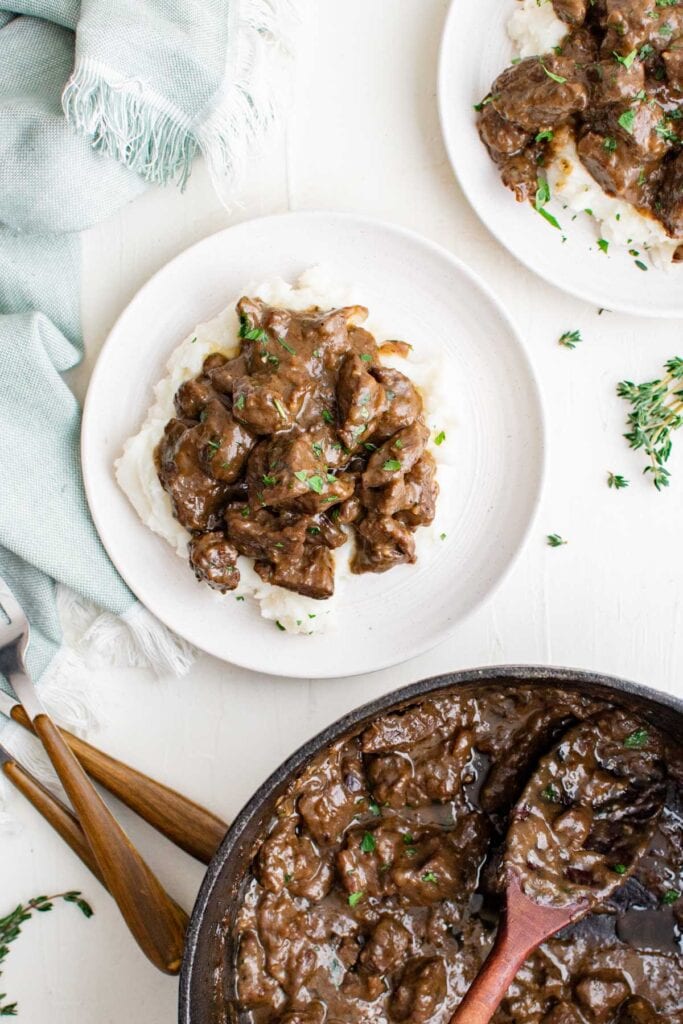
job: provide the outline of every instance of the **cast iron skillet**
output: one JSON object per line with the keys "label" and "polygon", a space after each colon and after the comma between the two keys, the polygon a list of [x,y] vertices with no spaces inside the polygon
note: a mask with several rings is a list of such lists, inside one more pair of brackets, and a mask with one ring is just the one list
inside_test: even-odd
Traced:
{"label": "cast iron skillet", "polygon": [[491,685],[501,688],[512,685],[527,684],[542,687],[559,687],[609,701],[631,710],[680,742],[683,735],[683,701],[625,680],[578,670],[536,666],[498,666],[457,672],[430,678],[392,692],[347,714],[302,746],[264,782],[234,821],[207,870],[195,904],[186,938],[186,946],[180,981],[179,1024],[222,1024],[226,1019],[217,999],[219,972],[232,961],[232,949],[219,939],[226,926],[230,929],[239,894],[251,857],[254,843],[270,820],[276,801],[291,781],[313,757],[342,736],[360,731],[378,715],[399,709],[429,695],[443,694],[453,690],[471,692]]}

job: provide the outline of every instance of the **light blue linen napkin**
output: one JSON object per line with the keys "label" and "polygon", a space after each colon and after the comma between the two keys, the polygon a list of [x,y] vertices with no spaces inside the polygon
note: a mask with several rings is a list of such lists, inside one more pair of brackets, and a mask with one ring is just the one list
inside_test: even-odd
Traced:
{"label": "light blue linen napkin", "polygon": [[[203,153],[218,186],[231,181],[255,138],[272,115],[273,76],[269,74],[292,10],[290,0],[33,0],[0,0],[0,241],[0,570],[29,614],[32,628],[29,669],[36,678],[55,668],[62,641],[57,595],[79,609],[90,639],[105,650],[125,649],[137,660],[182,672],[192,653],[139,606],[108,560],[94,529],[84,495],[79,462],[80,411],[63,375],[80,361],[83,351],[79,319],[79,230],[106,218],[153,182],[185,184],[195,155]],[[92,605],[104,613],[98,618],[86,610]]]}

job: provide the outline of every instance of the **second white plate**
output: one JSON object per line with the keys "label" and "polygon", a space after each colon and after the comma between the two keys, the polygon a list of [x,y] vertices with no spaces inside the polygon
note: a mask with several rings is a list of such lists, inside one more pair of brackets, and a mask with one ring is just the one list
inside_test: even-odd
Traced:
{"label": "second white plate", "polygon": [[[553,228],[527,204],[517,204],[512,193],[502,185],[497,169],[478,136],[474,106],[487,94],[494,79],[508,66],[514,54],[506,26],[518,0],[482,0],[469,4],[453,0],[445,25],[440,52],[438,95],[442,130],[450,161],[466,197],[483,222],[512,255],[547,281],[561,289],[609,310],[644,316],[683,317],[683,265],[675,265],[668,271],[652,268],[640,271],[626,251],[613,250],[607,256],[598,249],[595,229],[589,218],[578,217],[563,224],[563,233]],[[561,221],[561,210],[553,209]]]}
{"label": "second white plate", "polygon": [[[96,525],[115,566],[140,600],[173,630],[207,652],[244,667],[271,674],[316,678],[350,675],[379,669],[411,658],[443,640],[498,584],[522,545],[538,502],[543,468],[543,425],[540,399],[528,359],[513,326],[485,285],[446,251],[413,234],[389,225],[332,213],[296,213],[243,223],[205,239],[176,258],[147,283],[120,317],[105,344],[91,380],[83,420],[82,459],[87,495]],[[222,598],[196,582],[187,564],[141,523],[115,481],[113,467],[125,440],[139,429],[171,351],[195,325],[215,315],[249,286],[278,275],[292,282],[304,270],[320,262],[340,281],[357,285],[373,316],[413,344],[416,351],[450,361],[457,384],[452,397],[458,431],[447,442],[454,448],[459,483],[448,517],[446,539],[425,559],[382,575],[353,578],[339,601],[337,629],[322,636],[293,636],[278,631],[251,603]]]}

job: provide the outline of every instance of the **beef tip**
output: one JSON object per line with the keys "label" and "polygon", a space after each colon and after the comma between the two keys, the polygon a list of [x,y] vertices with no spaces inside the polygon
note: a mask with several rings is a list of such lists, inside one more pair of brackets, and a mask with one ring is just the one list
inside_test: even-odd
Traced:
{"label": "beef tip", "polygon": [[316,547],[308,545],[295,557],[285,556],[274,562],[265,562],[257,561],[253,567],[263,581],[301,594],[314,599],[321,600],[330,598],[334,592],[334,560],[329,550],[324,547]]}
{"label": "beef tip", "polygon": [[628,131],[619,123],[616,110],[613,116],[612,121],[615,135],[620,136],[639,152],[642,160],[658,161],[662,159],[671,148],[672,142],[669,138],[670,125],[665,121],[660,106],[647,103],[639,103],[631,109],[634,115],[632,125]]}
{"label": "beef tip", "polygon": [[415,751],[410,758],[391,752],[371,759],[368,766],[368,777],[373,794],[378,803],[399,809],[408,805],[416,807],[427,805],[434,801],[445,802],[451,800],[461,791],[467,764],[471,761],[473,737],[469,732],[463,731],[447,741],[438,741],[426,749]]}
{"label": "beef tip", "polygon": [[384,390],[374,377],[370,374],[363,360],[354,354],[348,354],[342,362],[337,382],[337,402],[341,423],[338,432],[340,439],[347,448],[351,450],[359,444],[362,436],[370,436],[373,424],[386,408],[386,400]]}
{"label": "beef tip", "polygon": [[180,418],[199,419],[201,412],[211,401],[219,398],[218,393],[207,376],[203,375],[184,382],[177,390],[174,400],[175,409]]}
{"label": "beef tip", "polygon": [[300,1009],[291,1010],[278,1019],[277,1024],[324,1024],[326,1017],[326,1009],[321,1003],[315,1003]]}
{"label": "beef tip", "polygon": [[305,898],[312,902],[319,902],[330,890],[333,879],[332,867],[321,855],[313,840],[297,831],[300,819],[297,815],[291,815],[279,821],[261,847],[258,856],[257,867],[258,879],[264,888],[276,894],[286,889],[293,895]]}
{"label": "beef tip", "polygon": [[609,195],[620,197],[637,204],[641,203],[646,177],[646,165],[641,155],[634,147],[620,139],[613,148],[606,146],[606,138],[592,131],[582,138],[578,145],[578,154],[584,166],[602,189]]}
{"label": "beef tip", "polygon": [[396,517],[412,529],[422,526],[430,525],[434,520],[439,487],[436,477],[436,463],[430,452],[425,452],[405,478],[406,496],[406,502]]}
{"label": "beef tip", "polygon": [[428,700],[420,705],[395,714],[385,715],[364,730],[361,736],[361,747],[364,753],[377,753],[385,751],[405,750],[422,741],[434,736],[445,728],[444,719],[437,704]]}
{"label": "beef tip", "polygon": [[669,1018],[662,1014],[658,1013],[649,1001],[637,996],[633,996],[629,998],[620,1006],[617,1018],[617,1024],[668,1024]]}
{"label": "beef tip", "polygon": [[224,516],[227,535],[240,553],[250,558],[272,560],[288,554],[295,554],[302,548],[305,541],[305,524],[295,515],[280,516],[263,508],[251,509],[247,504],[226,509]]}
{"label": "beef tip", "polygon": [[360,495],[362,506],[380,515],[391,516],[401,510],[410,506],[413,502],[412,492],[410,496],[406,480],[402,475],[396,474],[392,480],[384,486],[372,488],[367,486],[362,481]]}
{"label": "beef tip", "polygon": [[382,487],[392,482],[398,474],[407,474],[423,454],[430,432],[423,422],[416,421],[409,426],[403,428],[381,445],[371,456],[362,478],[363,486],[371,488]]}
{"label": "beef tip", "polygon": [[249,930],[241,935],[237,956],[237,997],[242,1008],[249,1009],[265,1006],[274,1008],[281,1007],[285,1001],[285,996],[276,980],[267,973],[265,965],[265,952],[255,931]]}
{"label": "beef tip", "polygon": [[643,90],[645,83],[645,71],[642,62],[636,60],[628,68],[610,57],[595,64],[591,71],[593,81],[592,88],[592,94],[593,102],[599,106],[604,106],[614,103],[627,103],[635,99]]}
{"label": "beef tip", "polygon": [[240,574],[236,564],[238,552],[221,531],[212,531],[192,538],[189,545],[189,560],[199,582],[205,582],[212,588],[222,593],[236,589],[240,580]]}
{"label": "beef tip", "polygon": [[363,970],[359,970],[347,973],[341,985],[341,989],[345,996],[366,1002],[374,1002],[386,991],[384,980],[379,976]]}
{"label": "beef tip", "polygon": [[209,377],[211,384],[216,391],[222,394],[232,396],[235,382],[245,376],[247,372],[247,362],[245,356],[241,354],[240,355],[219,365],[208,368],[205,361],[204,368],[205,374]]}
{"label": "beef tip", "polygon": [[387,405],[386,410],[374,426],[374,437],[381,441],[385,440],[401,429],[414,423],[422,411],[422,400],[412,382],[400,371],[386,367],[376,367],[371,370],[374,377],[384,389]]}
{"label": "beef tip", "polygon": [[677,6],[656,6],[649,0],[606,0],[606,26],[607,30],[602,47],[605,56],[609,56],[614,52],[625,57],[635,49],[640,49],[645,43],[659,51],[666,49],[670,39],[683,34],[683,11]]}
{"label": "beef tip", "polygon": [[215,479],[227,483],[234,483],[241,475],[249,455],[255,443],[253,435],[235,420],[220,400],[214,399],[207,404],[201,415],[201,420],[196,429],[201,458],[206,472]]}
{"label": "beef tip", "polygon": [[220,522],[222,507],[229,492],[226,484],[208,475],[205,469],[201,455],[205,447],[195,425],[174,418],[167,423],[162,439],[157,447],[156,456],[159,479],[164,489],[170,496],[175,517],[189,531],[202,531],[213,530]]}
{"label": "beef tip", "polygon": [[213,352],[206,356],[202,365],[202,373],[206,375],[211,371],[223,366],[228,362],[228,357],[222,353],[218,352]]}
{"label": "beef tip", "polygon": [[337,509],[333,510],[339,515],[336,515],[336,521],[341,524],[350,524],[358,520],[362,512],[362,506],[359,497],[353,494],[342,502]]}
{"label": "beef tip", "polygon": [[507,69],[497,78],[492,87],[492,104],[502,117],[530,132],[535,132],[566,119],[572,114],[585,109],[588,102],[588,90],[573,60],[559,56],[549,55],[543,58],[530,57]]}
{"label": "beef tip", "polygon": [[265,955],[266,969],[290,997],[295,997],[315,969],[317,958],[310,941],[308,916],[300,909],[286,890],[278,894],[266,892],[259,903],[257,911],[258,933]]}
{"label": "beef tip", "polygon": [[391,997],[389,1009],[392,1020],[404,1024],[425,1024],[433,1019],[446,997],[447,991],[447,980],[444,962],[440,957],[418,957],[409,961],[402,974],[398,985]]}
{"label": "beef tip", "polygon": [[331,549],[335,549],[344,545],[348,539],[348,535],[341,526],[326,515],[323,514],[311,519],[306,528],[307,536],[307,542],[313,544],[321,543]]}
{"label": "beef tip", "polygon": [[478,119],[478,128],[480,136],[494,160],[498,161],[501,156],[506,157],[516,155],[524,150],[532,138],[531,133],[505,119],[489,102],[483,108]]}
{"label": "beef tip", "polygon": [[321,845],[339,842],[343,833],[358,812],[367,792],[362,762],[358,751],[346,749],[344,744],[338,744],[331,748],[323,768],[314,766],[307,774],[302,785],[302,794],[298,801],[298,810],[313,838]]}
{"label": "beef tip", "polygon": [[621,972],[610,969],[601,969],[580,979],[574,988],[575,999],[579,1007],[590,1014],[590,1019],[598,1024],[613,1020],[614,1011],[630,995],[630,985]]}
{"label": "beef tip", "polygon": [[577,1009],[570,1004],[565,1002],[561,1002],[556,1004],[548,1013],[543,1016],[540,1024],[585,1024],[584,1019]]}
{"label": "beef tip", "polygon": [[538,188],[538,164],[535,149],[531,147],[522,153],[508,159],[501,165],[501,179],[503,184],[514,193],[517,202],[526,202],[533,198]]}
{"label": "beef tip", "polygon": [[662,55],[666,72],[667,81],[671,89],[675,90],[676,92],[683,93],[683,38],[675,40]]}
{"label": "beef tip", "polygon": [[[371,831],[355,828],[348,832],[344,847],[337,853],[337,873],[342,886],[350,893],[361,892],[364,897],[398,896],[410,903],[420,906],[433,906],[441,901],[474,890],[479,868],[485,852],[488,835],[483,816],[471,814],[461,819],[452,830],[445,832],[430,828],[417,829],[411,832],[382,824]],[[372,843],[366,840],[370,834]]]}
{"label": "beef tip", "polygon": [[409,932],[397,919],[385,914],[380,917],[360,955],[360,964],[368,971],[375,974],[382,975],[394,970],[396,965],[402,962],[411,945],[411,937]]}
{"label": "beef tip", "polygon": [[251,502],[278,508],[294,508],[312,514],[327,510],[354,494],[355,480],[350,474],[342,473],[336,475],[328,472],[308,434],[291,433],[277,436],[259,446],[248,465],[248,483]]}
{"label": "beef tip", "polygon": [[246,376],[235,380],[233,387],[233,413],[236,419],[250,429],[254,434],[269,435],[289,430],[293,423],[298,410],[289,408],[288,401],[280,388],[268,378]]}
{"label": "beef tip", "polygon": [[576,27],[581,26],[585,20],[589,4],[589,0],[552,0],[553,7],[556,14],[561,20],[570,25]]}
{"label": "beef tip", "polygon": [[580,66],[584,67],[595,62],[598,58],[598,46],[595,38],[588,29],[578,29],[562,42],[561,55],[573,60]]}
{"label": "beef tip", "polygon": [[660,217],[669,234],[675,238],[683,236],[683,153],[679,153],[667,166],[662,183],[657,196],[657,209]]}
{"label": "beef tip", "polygon": [[357,549],[351,563],[352,572],[358,574],[366,572],[384,572],[399,564],[408,563],[412,564],[416,561],[415,542],[414,536],[406,526],[394,518],[386,516],[369,515],[356,526],[357,538]]}

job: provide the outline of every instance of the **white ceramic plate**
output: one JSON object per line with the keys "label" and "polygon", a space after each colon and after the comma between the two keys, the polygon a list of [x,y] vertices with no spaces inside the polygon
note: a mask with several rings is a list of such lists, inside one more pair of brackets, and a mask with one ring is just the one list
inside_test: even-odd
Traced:
{"label": "white ceramic plate", "polygon": [[651,268],[646,272],[637,268],[626,250],[618,251],[614,246],[608,256],[598,250],[596,230],[590,219],[580,216],[563,222],[561,205],[551,203],[549,207],[561,223],[568,241],[562,243],[562,233],[548,224],[529,204],[517,204],[512,193],[501,184],[499,173],[478,136],[473,105],[485,97],[495,77],[509,65],[515,51],[505,29],[518,0],[477,0],[476,4],[453,0],[445,25],[440,52],[438,95],[442,130],[450,160],[465,195],[482,221],[511,254],[547,281],[602,308],[638,315],[664,317],[683,317],[683,265],[675,265],[668,271]]}
{"label": "white ceramic plate", "polygon": [[[530,365],[515,329],[488,289],[466,268],[445,251],[412,233],[385,224],[332,213],[295,213],[243,223],[205,239],[174,259],[146,284],[119,318],[103,349],[91,379],[83,420],[82,459],[87,493],[94,520],[111,559],[137,597],[167,625],[194,644],[217,657],[260,672],[297,677],[331,677],[371,671],[404,661],[440,643],[498,584],[522,545],[537,505],[543,469],[543,421],[539,395]],[[447,440],[455,449],[460,486],[448,514],[446,541],[432,547],[432,557],[381,575],[364,575],[350,581],[338,609],[338,628],[320,637],[294,636],[280,632],[250,603],[223,599],[197,582],[186,563],[141,523],[116,483],[112,467],[126,439],[138,429],[151,402],[153,385],[162,377],[169,354],[195,325],[212,317],[251,284],[279,275],[289,281],[319,262],[342,282],[359,285],[375,319],[413,343],[415,350],[451,361],[458,384],[452,400],[457,411],[458,433]]]}

